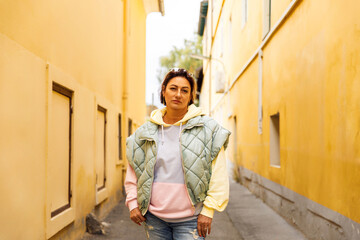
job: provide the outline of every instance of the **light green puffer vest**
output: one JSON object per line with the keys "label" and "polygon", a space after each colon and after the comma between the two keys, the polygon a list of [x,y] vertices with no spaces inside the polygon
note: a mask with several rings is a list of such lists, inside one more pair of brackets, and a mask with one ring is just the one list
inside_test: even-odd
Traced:
{"label": "light green puffer vest", "polygon": [[[230,132],[219,125],[216,121],[209,117],[205,116],[198,116],[189,120],[183,125],[180,143],[185,177],[185,183],[193,205],[200,202],[204,201],[208,189],[211,176],[211,163],[217,156],[222,147],[226,148],[228,143]],[[158,135],[158,125],[149,121],[137,129],[134,134],[127,138],[126,144],[127,148],[126,153],[128,162],[134,170],[137,178],[137,199],[140,211],[145,214],[149,205],[153,180],[154,174],[154,167],[156,162]]]}

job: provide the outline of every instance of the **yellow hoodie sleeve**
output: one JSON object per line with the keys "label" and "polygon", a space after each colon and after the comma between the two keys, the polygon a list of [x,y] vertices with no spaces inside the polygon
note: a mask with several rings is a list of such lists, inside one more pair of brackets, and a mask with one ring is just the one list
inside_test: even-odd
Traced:
{"label": "yellow hoodie sleeve", "polygon": [[212,173],[209,185],[209,189],[206,197],[203,203],[203,208],[200,214],[204,215],[208,217],[212,218],[215,210],[222,212],[226,207],[228,203],[229,199],[229,179],[226,164],[226,160],[223,146],[216,159],[213,160],[212,165]]}

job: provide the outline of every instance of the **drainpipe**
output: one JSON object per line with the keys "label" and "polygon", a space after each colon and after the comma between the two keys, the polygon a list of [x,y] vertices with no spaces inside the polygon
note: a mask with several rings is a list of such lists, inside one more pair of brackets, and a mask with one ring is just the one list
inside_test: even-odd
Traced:
{"label": "drainpipe", "polygon": [[262,120],[263,118],[262,113],[263,115],[262,108],[262,92],[263,74],[263,52],[261,48],[258,53],[259,68],[258,77],[258,133],[261,134],[262,134]]}
{"label": "drainpipe", "polygon": [[[128,44],[128,27],[129,29],[128,22],[128,16],[130,16],[129,11],[129,5],[130,0],[124,0],[124,8],[123,25],[124,31],[123,40],[123,69],[122,80],[123,78],[122,87],[122,118],[125,122],[126,123],[128,118],[128,106],[127,108],[128,100],[128,83],[127,85],[128,77],[128,48],[127,50]],[[127,165],[126,162],[126,157],[123,157],[124,161],[121,167],[122,168],[122,172],[123,180],[125,175]],[[121,146],[124,146],[124,144],[126,137],[123,137],[122,140]],[[123,126],[127,126],[127,124],[122,124],[121,125],[123,129]],[[122,131],[123,133],[128,131]]]}
{"label": "drainpipe", "polygon": [[[213,115],[212,114],[211,108],[212,88],[212,63],[213,62],[209,61],[209,116]],[[211,20],[210,37],[211,41],[210,52],[209,58],[211,59],[212,58],[212,54],[213,36],[213,6],[214,2],[215,1],[211,0],[211,5],[210,12]]]}
{"label": "drainpipe", "polygon": [[123,76],[122,103],[122,109],[124,117],[124,119],[127,119],[127,114],[128,116],[127,109],[128,94],[127,85],[128,78],[127,75],[127,69],[128,65],[127,61],[128,51],[127,46],[128,48],[128,31],[129,25],[128,27],[129,5],[129,0],[124,0],[124,18],[123,22],[124,26],[123,47]]}

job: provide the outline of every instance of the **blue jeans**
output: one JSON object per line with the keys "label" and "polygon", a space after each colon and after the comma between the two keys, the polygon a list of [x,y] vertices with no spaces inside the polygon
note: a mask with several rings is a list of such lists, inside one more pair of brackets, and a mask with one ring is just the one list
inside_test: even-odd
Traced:
{"label": "blue jeans", "polygon": [[145,216],[146,219],[145,224],[145,228],[147,239],[154,240],[195,240],[193,239],[200,240],[204,240],[205,238],[199,236],[197,232],[197,218],[189,221],[172,223],[170,222],[166,222],[158,218],[149,212],[147,212]]}

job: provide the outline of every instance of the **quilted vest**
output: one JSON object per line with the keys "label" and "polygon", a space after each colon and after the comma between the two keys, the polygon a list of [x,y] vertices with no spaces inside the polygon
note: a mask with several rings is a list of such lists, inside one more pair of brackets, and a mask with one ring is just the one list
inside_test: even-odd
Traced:
{"label": "quilted vest", "polygon": [[[216,121],[209,117],[205,116],[197,116],[187,121],[182,130],[180,140],[184,174],[187,190],[193,205],[200,202],[204,201],[209,187],[209,183],[211,176],[211,166],[212,162],[217,156],[222,147],[226,148],[228,143],[230,132],[219,125]],[[134,169],[137,179],[137,199],[139,208],[143,215],[146,213],[150,202],[151,192],[154,175],[154,169],[156,161],[159,125],[148,121],[136,130],[134,134],[127,138],[126,144],[127,148],[126,151],[127,159],[130,165]]]}

